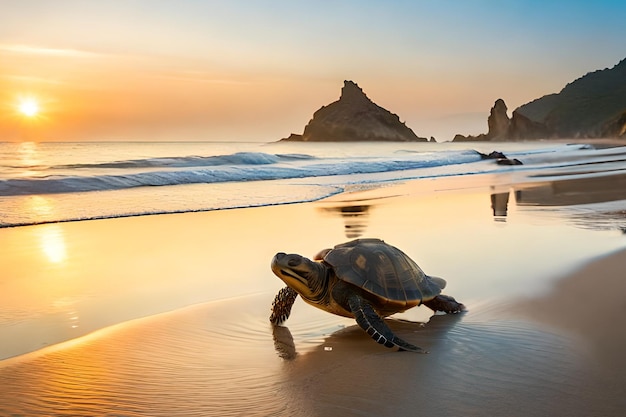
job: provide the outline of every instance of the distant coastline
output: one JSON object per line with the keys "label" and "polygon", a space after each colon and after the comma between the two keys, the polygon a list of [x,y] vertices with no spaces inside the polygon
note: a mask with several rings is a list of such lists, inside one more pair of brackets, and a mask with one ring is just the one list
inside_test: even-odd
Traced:
{"label": "distant coastline", "polygon": [[559,93],[544,96],[523,105],[514,110],[509,118],[504,100],[500,99],[496,100],[488,118],[488,133],[475,136],[457,134],[452,141],[505,141],[551,139],[585,139],[614,138],[623,140],[626,136],[626,58],[612,68],[591,72],[565,86]]}

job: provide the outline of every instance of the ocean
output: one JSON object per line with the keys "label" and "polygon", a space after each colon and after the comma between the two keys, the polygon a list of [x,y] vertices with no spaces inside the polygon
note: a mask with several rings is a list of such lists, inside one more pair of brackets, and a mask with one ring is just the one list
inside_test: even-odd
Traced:
{"label": "ocean", "polygon": [[[546,142],[492,143],[309,143],[284,142],[266,143],[222,142],[121,142],[41,143],[25,142],[21,143],[0,143],[0,227],[12,227],[48,223],[171,213],[179,213],[274,205],[313,201],[338,193],[382,186],[386,184],[412,179],[508,172],[524,175],[546,177],[566,168],[569,175],[587,172],[589,166],[593,165],[594,176],[605,171],[625,170],[625,147],[597,149],[589,145]],[[521,166],[498,165],[492,160],[483,160],[478,152],[489,153],[495,149],[524,162]]]}

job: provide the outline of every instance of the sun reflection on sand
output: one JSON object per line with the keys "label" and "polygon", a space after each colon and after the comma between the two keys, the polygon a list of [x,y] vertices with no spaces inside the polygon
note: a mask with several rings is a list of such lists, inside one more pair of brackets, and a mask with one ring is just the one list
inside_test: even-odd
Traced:
{"label": "sun reflection on sand", "polygon": [[67,257],[67,252],[63,229],[57,225],[48,225],[45,227],[41,227],[38,231],[40,243],[40,248],[50,262],[57,264],[59,264],[65,261]]}

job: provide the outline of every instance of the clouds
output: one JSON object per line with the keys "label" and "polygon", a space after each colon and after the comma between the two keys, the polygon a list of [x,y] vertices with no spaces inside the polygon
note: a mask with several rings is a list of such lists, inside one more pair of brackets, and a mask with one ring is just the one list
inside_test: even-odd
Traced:
{"label": "clouds", "polygon": [[20,45],[0,44],[0,53],[18,54],[29,55],[48,56],[80,58],[96,57],[98,54],[92,52],[82,51],[74,49],[65,49],[40,47],[29,45]]}
{"label": "clouds", "polygon": [[63,136],[62,117],[79,137],[81,129],[93,136],[99,129],[121,133],[151,130],[181,132],[192,126],[206,138],[227,139],[222,135],[246,131],[246,139],[274,140],[304,125],[318,107],[336,99],[344,79],[356,80],[373,100],[399,114],[421,136],[437,135],[434,121],[445,120],[448,115],[486,112],[497,98],[504,98],[511,108],[558,89],[589,71],[613,65],[624,57],[626,6],[618,2],[556,2],[520,1],[513,2],[465,1],[306,1],[298,2],[278,0],[193,1],[131,0],[115,2],[61,0],[56,2],[26,0],[4,4],[0,24],[0,86],[4,95],[30,89],[39,90],[57,104],[56,130]]}

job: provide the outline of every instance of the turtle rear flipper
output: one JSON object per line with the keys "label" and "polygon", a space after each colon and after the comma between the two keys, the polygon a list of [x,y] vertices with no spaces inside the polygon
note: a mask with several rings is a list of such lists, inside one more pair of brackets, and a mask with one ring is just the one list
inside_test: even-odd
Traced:
{"label": "turtle rear flipper", "polygon": [[464,305],[456,301],[453,297],[441,294],[432,299],[423,303],[425,305],[435,311],[442,311],[449,314],[451,313],[454,314],[466,311],[466,309]]}
{"label": "turtle rear flipper", "polygon": [[360,327],[364,330],[378,343],[390,348],[395,346],[402,350],[420,353],[429,353],[421,348],[411,344],[397,337],[390,328],[386,325],[384,321],[376,312],[368,302],[358,295],[353,295],[348,301],[350,309]]}
{"label": "turtle rear flipper", "polygon": [[272,312],[270,318],[270,322],[275,325],[279,325],[286,321],[289,317],[291,312],[292,307],[298,294],[296,291],[289,287],[284,287],[279,291],[274,300],[272,304]]}

